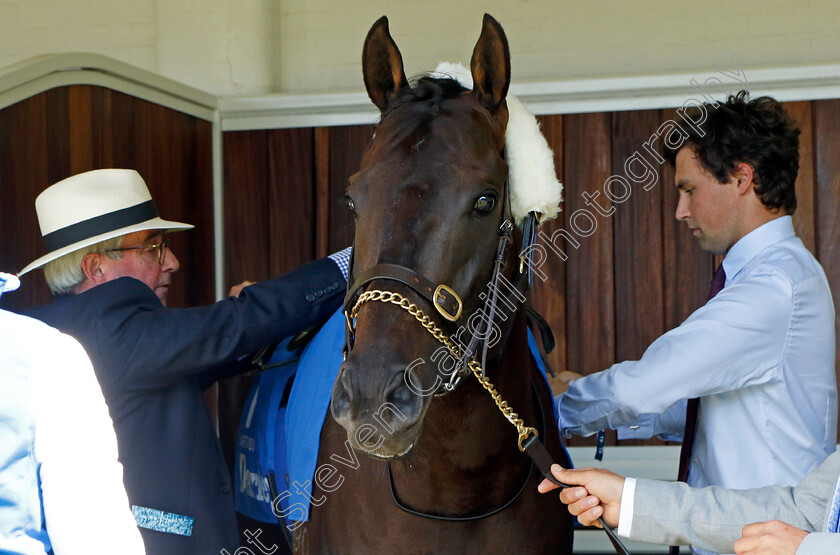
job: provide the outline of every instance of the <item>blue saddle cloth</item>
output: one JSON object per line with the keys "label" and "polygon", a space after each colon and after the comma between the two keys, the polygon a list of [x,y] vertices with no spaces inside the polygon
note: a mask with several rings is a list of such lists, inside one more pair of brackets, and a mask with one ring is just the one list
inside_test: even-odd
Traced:
{"label": "blue saddle cloth", "polygon": [[[290,523],[308,520],[313,481],[317,463],[321,429],[329,407],[333,385],[342,362],[341,352],[345,338],[344,332],[345,318],[340,309],[322,327],[301,353],[289,352],[284,341],[274,352],[269,364],[286,363],[275,369],[262,372],[249,393],[242,416],[237,450],[237,471],[235,475],[235,502],[237,511],[253,519],[276,524],[281,517]],[[543,376],[547,380],[545,369],[532,334],[528,329],[529,348]],[[557,407],[553,406],[554,422],[557,422]],[[282,402],[289,387],[288,404]],[[336,454],[347,457],[346,453]]]}

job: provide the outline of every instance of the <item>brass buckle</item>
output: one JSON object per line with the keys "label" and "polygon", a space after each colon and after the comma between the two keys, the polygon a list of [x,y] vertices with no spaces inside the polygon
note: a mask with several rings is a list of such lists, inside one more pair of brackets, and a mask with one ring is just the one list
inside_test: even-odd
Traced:
{"label": "brass buckle", "polygon": [[[433,296],[435,308],[445,318],[450,321],[456,321],[461,315],[463,306],[462,301],[454,290],[444,284],[441,284],[437,286]],[[453,315],[450,313],[438,303],[438,299],[442,290],[452,295],[457,302],[458,306],[457,312]]]}

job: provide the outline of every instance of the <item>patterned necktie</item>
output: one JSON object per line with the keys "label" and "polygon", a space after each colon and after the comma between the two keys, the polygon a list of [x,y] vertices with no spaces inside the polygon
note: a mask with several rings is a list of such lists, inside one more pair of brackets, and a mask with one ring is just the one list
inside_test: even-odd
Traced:
{"label": "patterned necktie", "polygon": [[[686,482],[690,465],[695,437],[697,419],[699,410],[699,398],[688,399],[686,415],[686,421],[684,435],[680,453],[680,459],[678,475],[678,480],[682,482]],[[715,271],[711,284],[707,302],[717,295],[723,288],[726,277],[722,262]],[[679,552],[679,548],[672,546],[670,550],[670,555],[675,555]]]}

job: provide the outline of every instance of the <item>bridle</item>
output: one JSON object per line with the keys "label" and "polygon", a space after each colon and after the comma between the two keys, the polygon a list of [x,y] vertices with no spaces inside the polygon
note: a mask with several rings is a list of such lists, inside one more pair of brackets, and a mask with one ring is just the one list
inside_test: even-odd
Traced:
{"label": "bridle", "polygon": [[[437,284],[411,269],[395,264],[377,264],[366,270],[350,283],[344,303],[345,325],[345,342],[343,353],[345,359],[354,345],[355,335],[354,321],[362,306],[370,302],[383,302],[397,305],[408,312],[459,361],[448,382],[442,382],[435,392],[436,396],[446,395],[455,389],[463,377],[471,371],[478,370],[482,378],[487,379],[483,370],[490,344],[490,326],[501,305],[515,310],[524,298],[530,284],[530,267],[526,268],[525,258],[536,237],[536,233],[527,231],[536,229],[538,216],[532,213],[526,218],[525,235],[520,253],[521,259],[519,273],[502,293],[505,250],[512,241],[513,224],[506,218],[499,228],[499,238],[491,281],[483,309],[486,317],[481,319],[480,329],[475,330],[468,345],[464,346],[450,338],[423,310],[399,293],[378,289],[362,291],[364,286],[375,280],[391,280],[404,284],[431,303],[441,316],[451,322],[458,322],[463,315],[463,301],[451,287],[445,284]],[[480,348],[482,364],[473,358]]]}
{"label": "bridle", "polygon": [[354,320],[363,305],[369,302],[383,302],[397,305],[412,314],[423,327],[441,343],[458,362],[447,383],[441,383],[433,395],[440,396],[453,392],[460,380],[477,366],[470,362],[481,344],[482,362],[479,368],[482,378],[486,379],[484,367],[490,342],[490,328],[497,312],[500,301],[514,312],[525,299],[525,295],[530,286],[531,272],[525,258],[536,241],[536,230],[539,224],[539,214],[532,212],[524,219],[522,245],[519,252],[519,270],[503,297],[499,296],[503,278],[504,260],[507,247],[512,244],[514,227],[510,203],[509,184],[506,180],[502,189],[502,205],[504,209],[498,229],[498,241],[490,285],[490,293],[486,296],[483,309],[486,317],[482,319],[481,327],[473,333],[468,346],[460,345],[446,336],[445,332],[435,324],[434,320],[408,299],[399,293],[379,289],[366,291],[361,290],[370,282],[378,280],[388,280],[402,283],[431,303],[439,315],[449,322],[458,322],[463,315],[463,301],[451,286],[443,283],[435,283],[416,271],[401,265],[382,263],[372,266],[357,276],[352,276],[353,266],[353,252],[350,261],[351,275],[348,279],[348,291],[344,300],[343,310],[345,317],[345,343],[342,353],[345,360],[353,346],[355,339]]}
{"label": "bridle", "polygon": [[[476,330],[465,347],[453,340],[421,309],[404,296],[395,292],[377,289],[362,291],[363,287],[375,280],[390,280],[404,284],[431,303],[439,314],[451,322],[457,322],[463,315],[463,302],[456,292],[446,284],[437,284],[409,268],[394,264],[377,264],[366,270],[354,279],[348,277],[348,290],[343,307],[345,318],[345,344],[342,352],[344,360],[354,346],[355,335],[354,321],[362,306],[370,302],[380,302],[394,304],[411,314],[431,335],[446,347],[450,355],[458,361],[448,383],[443,382],[434,392],[435,397],[453,392],[465,375],[471,372],[488,393],[504,416],[517,429],[519,450],[528,454],[534,464],[547,479],[561,487],[572,487],[556,480],[551,473],[552,457],[538,437],[538,430],[527,425],[502,397],[484,373],[493,322],[500,306],[517,309],[524,300],[531,281],[531,268],[527,263],[527,257],[536,241],[540,215],[531,211],[524,220],[522,243],[519,252],[519,268],[506,293],[501,293],[505,254],[512,241],[513,227],[507,181],[503,190],[504,211],[498,233],[498,241],[490,284],[490,294],[486,295],[480,329]],[[442,520],[475,520],[495,514],[512,504],[524,490],[524,486],[503,506],[484,514],[473,517],[444,517],[410,510],[399,502],[395,494],[389,466],[393,499],[397,506],[415,515]],[[612,530],[599,518],[601,524],[618,554],[630,554]],[[481,363],[475,356],[481,351]],[[353,258],[351,253],[350,268],[352,273]],[[525,483],[530,479],[530,471]]]}

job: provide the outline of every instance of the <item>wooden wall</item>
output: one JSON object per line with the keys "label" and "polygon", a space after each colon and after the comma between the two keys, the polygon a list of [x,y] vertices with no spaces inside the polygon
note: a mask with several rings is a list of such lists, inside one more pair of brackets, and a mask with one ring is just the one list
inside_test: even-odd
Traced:
{"label": "wooden wall", "polygon": [[[181,262],[181,271],[174,277],[169,295],[169,306],[187,306],[210,303],[215,299],[212,200],[212,125],[208,122],[134,97],[97,86],[74,85],[57,88],[37,95],[0,110],[0,220],[4,239],[0,255],[0,270],[16,272],[44,253],[33,201],[37,195],[51,184],[74,174],[93,169],[114,167],[136,169],[145,178],[162,218],[195,224],[196,230],[172,234],[172,248]],[[3,296],[0,306],[16,310],[47,303],[51,299],[40,269],[23,276],[20,290]]]}
{"label": "wooden wall", "polygon": [[[569,228],[569,217],[583,207],[596,215],[597,231],[579,241],[579,248],[565,244],[568,261],[551,255],[546,264],[548,279],[535,285],[530,301],[551,323],[558,345],[549,358],[554,367],[587,374],[604,369],[617,361],[639,358],[651,341],[678,324],[705,301],[716,260],[700,250],[684,226],[674,219],[677,197],[670,166],[659,167],[658,182],[645,191],[651,180],[633,186],[629,199],[613,206],[602,194],[598,200],[602,207],[616,209],[610,216],[601,216],[585,204],[584,192],[602,191],[604,182],[612,175],[625,175],[624,162],[647,141],[664,120],[675,118],[673,109],[544,116],[538,119],[554,151],[558,175],[565,186],[565,206],[561,217],[542,228],[549,237],[557,228]],[[230,285],[245,279],[262,279],[350,244],[352,237],[352,221],[344,206],[343,195],[347,179],[356,169],[373,130],[369,125],[325,128],[230,132],[224,134],[225,154],[227,270]],[[840,100],[787,103],[786,107],[801,126],[801,167],[797,182],[798,208],[793,220],[798,234],[822,262],[836,295],[840,298],[840,207],[833,183],[840,170]],[[573,439],[571,445],[589,445],[593,438]],[[608,434],[608,444],[616,444],[615,434]]]}
{"label": "wooden wall", "polygon": [[356,169],[373,131],[373,126],[340,127],[229,132],[224,134],[225,230],[225,270],[229,287],[244,280],[262,280],[290,270],[298,265],[349,246],[353,239],[353,220],[345,205],[344,192],[348,178]]}

